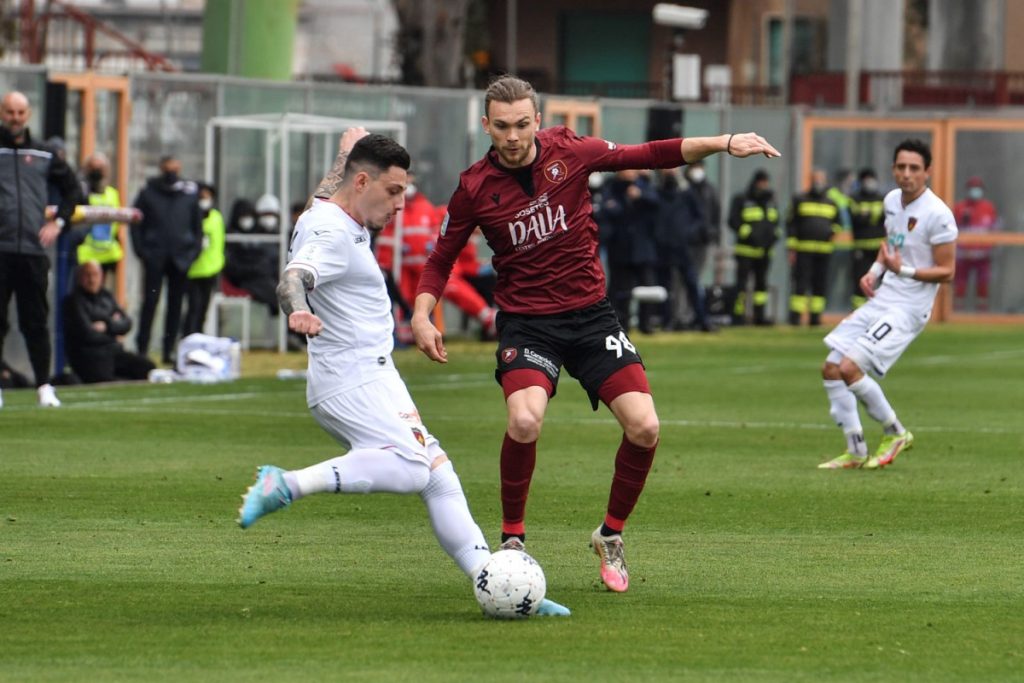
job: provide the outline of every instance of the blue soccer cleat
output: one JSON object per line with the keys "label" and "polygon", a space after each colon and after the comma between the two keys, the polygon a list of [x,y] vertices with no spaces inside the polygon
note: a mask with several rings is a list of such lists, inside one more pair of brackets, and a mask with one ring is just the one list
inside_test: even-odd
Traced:
{"label": "blue soccer cleat", "polygon": [[288,506],[292,501],[291,493],[283,478],[284,470],[271,465],[265,465],[258,468],[255,482],[242,497],[243,503],[239,510],[238,524],[244,529],[248,528],[263,516],[269,513]]}
{"label": "blue soccer cleat", "polygon": [[567,607],[548,599],[543,599],[538,606],[534,616],[540,617],[555,616],[571,616],[571,611]]}

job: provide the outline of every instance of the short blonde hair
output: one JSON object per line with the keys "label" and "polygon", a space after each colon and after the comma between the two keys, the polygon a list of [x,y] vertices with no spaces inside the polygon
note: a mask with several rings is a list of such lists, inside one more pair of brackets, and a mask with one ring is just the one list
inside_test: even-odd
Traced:
{"label": "short blonde hair", "polygon": [[535,111],[539,111],[538,97],[533,87],[529,82],[511,75],[506,75],[498,78],[490,84],[486,91],[485,98],[485,114],[489,116],[489,104],[494,101],[510,104],[528,98],[533,104]]}

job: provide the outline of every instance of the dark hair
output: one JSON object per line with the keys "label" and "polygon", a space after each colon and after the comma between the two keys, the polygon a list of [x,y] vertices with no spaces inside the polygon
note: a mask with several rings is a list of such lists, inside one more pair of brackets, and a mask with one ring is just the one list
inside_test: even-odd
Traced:
{"label": "dark hair", "polygon": [[357,141],[353,147],[346,162],[343,174],[346,181],[360,171],[366,171],[374,178],[394,165],[407,171],[412,163],[408,151],[394,140],[386,136],[378,134],[370,134]]}
{"label": "dark hair", "polygon": [[862,181],[867,178],[873,178],[877,179],[877,176],[873,169],[869,168],[862,168],[858,174],[858,180]]}
{"label": "dark hair", "polygon": [[200,192],[204,190],[208,191],[215,199],[218,193],[215,186],[209,183],[201,181],[197,183],[197,187]]}
{"label": "dark hair", "polygon": [[920,154],[924,162],[924,169],[930,168],[932,160],[931,150],[928,144],[919,139],[906,139],[899,143],[895,149],[893,157],[893,164],[900,151],[907,151]]}
{"label": "dark hair", "polygon": [[523,99],[530,99],[533,104],[535,111],[539,111],[538,98],[535,90],[529,82],[511,75],[504,75],[491,82],[485,93],[485,115],[489,115],[489,104],[494,101],[510,104]]}

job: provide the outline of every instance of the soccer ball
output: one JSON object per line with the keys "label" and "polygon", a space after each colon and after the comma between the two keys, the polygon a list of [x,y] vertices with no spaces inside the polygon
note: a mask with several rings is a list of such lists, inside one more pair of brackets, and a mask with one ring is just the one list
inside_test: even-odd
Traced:
{"label": "soccer ball", "polygon": [[490,558],[478,572],[474,582],[475,595],[485,615],[500,619],[519,619],[527,617],[535,613],[546,592],[546,580],[542,569],[536,560],[524,552],[516,550],[502,550],[492,554]]}

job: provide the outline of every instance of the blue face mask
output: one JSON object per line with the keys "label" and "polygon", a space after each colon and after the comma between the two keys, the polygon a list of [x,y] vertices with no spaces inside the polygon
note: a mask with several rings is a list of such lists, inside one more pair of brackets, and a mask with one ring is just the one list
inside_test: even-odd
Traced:
{"label": "blue face mask", "polygon": [[983,188],[979,187],[971,187],[968,191],[968,197],[973,200],[979,200],[983,198],[984,194]]}

